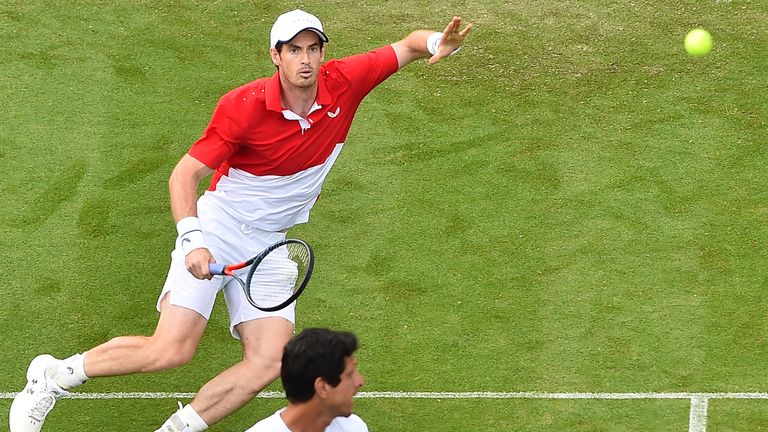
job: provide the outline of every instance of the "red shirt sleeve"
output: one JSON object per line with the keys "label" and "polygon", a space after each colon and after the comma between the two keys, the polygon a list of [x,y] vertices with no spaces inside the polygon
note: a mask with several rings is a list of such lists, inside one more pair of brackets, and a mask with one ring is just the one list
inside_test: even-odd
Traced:
{"label": "red shirt sleeve", "polygon": [[188,154],[203,163],[211,169],[215,169],[239,148],[238,134],[238,126],[237,117],[230,111],[234,108],[231,102],[232,95],[231,91],[220,99],[215,109],[210,122],[200,138],[193,144],[188,152]]}
{"label": "red shirt sleeve", "polygon": [[398,62],[394,49],[389,45],[366,53],[359,54],[344,58],[338,60],[338,68],[356,88],[357,92],[361,94],[366,95],[390,76],[398,70]]}

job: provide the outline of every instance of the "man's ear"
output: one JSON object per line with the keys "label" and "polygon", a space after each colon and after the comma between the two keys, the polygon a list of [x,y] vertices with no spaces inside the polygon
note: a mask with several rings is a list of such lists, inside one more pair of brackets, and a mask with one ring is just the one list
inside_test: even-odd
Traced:
{"label": "man's ear", "polygon": [[276,66],[279,66],[280,64],[280,55],[276,49],[274,48],[270,48],[271,59]]}
{"label": "man's ear", "polygon": [[322,399],[327,397],[329,387],[330,387],[324,379],[320,377],[317,377],[314,382],[315,393],[318,397]]}

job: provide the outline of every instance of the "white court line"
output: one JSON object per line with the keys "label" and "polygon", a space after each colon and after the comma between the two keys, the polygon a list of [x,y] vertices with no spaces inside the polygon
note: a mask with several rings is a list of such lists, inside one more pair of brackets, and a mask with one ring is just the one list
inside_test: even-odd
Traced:
{"label": "white court line", "polygon": [[[427,399],[575,399],[629,400],[638,399],[689,399],[691,403],[689,418],[689,432],[706,432],[709,399],[768,399],[768,393],[558,393],[536,392],[385,392],[369,391],[357,393],[357,398]],[[86,393],[75,392],[65,397],[73,399],[188,399],[195,397],[195,393],[165,392],[146,392]],[[284,393],[271,391],[259,393],[258,398],[284,398]],[[0,399],[12,399],[17,393],[0,393]]]}
{"label": "white court line", "polygon": [[689,419],[689,432],[706,432],[707,420],[708,402],[708,398],[693,397],[691,400],[691,405]]}
{"label": "white court line", "polygon": [[[357,393],[358,398],[426,399],[592,399],[615,400],[644,399],[688,399],[692,400],[725,399],[768,399],[768,393],[580,393],[516,392],[388,392],[369,391]],[[169,392],[133,392],[93,393],[73,392],[66,398],[77,399],[180,399],[195,397],[195,393]],[[262,392],[256,397],[267,398],[281,398],[285,396],[282,392]],[[0,399],[11,399],[16,395],[15,391],[0,393]]]}

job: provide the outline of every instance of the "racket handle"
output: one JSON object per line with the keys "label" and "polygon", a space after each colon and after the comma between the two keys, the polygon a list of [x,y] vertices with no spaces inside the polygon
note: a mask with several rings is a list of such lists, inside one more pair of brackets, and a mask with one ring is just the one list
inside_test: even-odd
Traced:
{"label": "racket handle", "polygon": [[216,263],[210,263],[209,266],[209,270],[211,274],[218,275],[225,275],[226,264]]}

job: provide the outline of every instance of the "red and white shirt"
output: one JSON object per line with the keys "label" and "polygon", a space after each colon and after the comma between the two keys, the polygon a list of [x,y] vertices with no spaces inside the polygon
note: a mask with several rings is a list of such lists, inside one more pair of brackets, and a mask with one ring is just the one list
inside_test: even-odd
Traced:
{"label": "red and white shirt", "polygon": [[280,82],[278,75],[257,80],[228,92],[220,100],[202,137],[192,145],[188,154],[215,170],[206,197],[243,223],[267,231],[279,231],[307,221],[310,211],[320,194],[323,182],[342,149],[356,111],[365,96],[398,69],[398,63],[393,47],[387,46],[370,52],[327,62],[320,67],[316,100],[306,119],[281,107]]}

